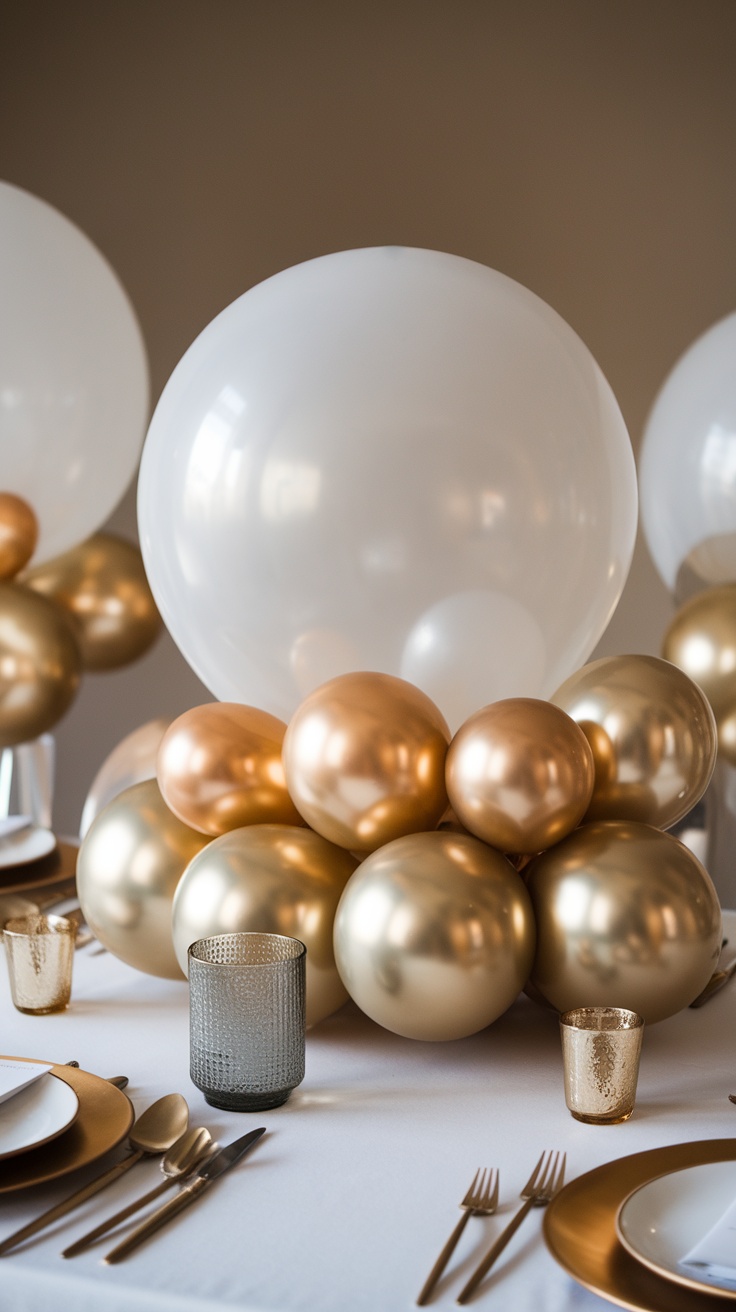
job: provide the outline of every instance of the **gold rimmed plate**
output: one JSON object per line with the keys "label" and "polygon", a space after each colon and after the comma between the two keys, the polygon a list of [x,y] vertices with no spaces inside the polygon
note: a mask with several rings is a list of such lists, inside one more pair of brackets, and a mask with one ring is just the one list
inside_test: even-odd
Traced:
{"label": "gold rimmed plate", "polygon": [[619,1241],[616,1228],[619,1211],[626,1199],[638,1188],[660,1176],[710,1162],[736,1160],[736,1139],[713,1139],[666,1146],[627,1156],[605,1164],[571,1181],[546,1208],[543,1223],[544,1237],[551,1254],[572,1277],[585,1287],[614,1303],[635,1312],[714,1312],[720,1308],[733,1310],[733,1300],[718,1292],[689,1288],[653,1271],[632,1256]]}
{"label": "gold rimmed plate", "polygon": [[[123,1141],[132,1125],[134,1117],[132,1104],[124,1093],[106,1080],[77,1068],[53,1065],[50,1073],[70,1087],[78,1099],[77,1115],[70,1127],[50,1142],[0,1161],[0,1194],[48,1182],[92,1163]],[[13,1057],[17,1062],[28,1059]]]}

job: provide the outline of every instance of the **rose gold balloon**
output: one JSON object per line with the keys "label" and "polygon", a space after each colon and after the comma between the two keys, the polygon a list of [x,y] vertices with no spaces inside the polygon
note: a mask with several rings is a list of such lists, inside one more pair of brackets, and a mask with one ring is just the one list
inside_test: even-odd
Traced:
{"label": "rose gold balloon", "polygon": [[26,573],[22,581],[35,591],[49,597],[68,610],[77,624],[84,668],[91,671],[108,671],[122,667],[140,658],[150,647],[162,629],[162,623],[147,580],[140,551],[133,543],[108,533],[98,533],[80,545]]}
{"label": "rose gold balloon", "polygon": [[243,931],[277,933],[300,939],[306,946],[306,1021],[311,1026],[341,1007],[348,997],[336,968],[333,949],[333,922],[339,898],[357,863],[354,857],[307,829],[281,825],[254,825],[227,833],[214,840],[191,861],[176,891],[172,914],[174,946],[181,968],[186,971],[188,946],[196,939],[218,934]]}
{"label": "rose gold balloon", "polygon": [[721,913],[716,891],[707,872],[691,851],[676,838],[653,827],[639,823],[610,821],[583,825],[560,843],[532,860],[523,873],[537,923],[537,950],[529,988],[530,996],[539,996],[560,1012],[579,1006],[612,1006],[633,1009],[652,1024],[684,1008],[701,992],[715,967],[721,949]]}
{"label": "rose gold balloon", "polygon": [[727,584],[703,591],[692,597],[680,608],[667,629],[662,643],[662,655],[681,669],[699,685],[711,704],[718,724],[719,749],[726,758],[733,761],[733,732],[730,722],[736,709],[736,584]]}
{"label": "rose gold balloon", "polygon": [[445,832],[417,833],[395,840],[366,858],[348,881],[335,915],[335,954],[340,974],[352,998],[363,1011],[389,1030],[410,1038],[439,1041],[463,1038],[489,1025],[510,1006],[526,983],[534,956],[535,926],[530,901],[522,880],[504,856],[471,836]]}
{"label": "rose gold balloon", "polygon": [[81,673],[81,658],[73,626],[66,612],[51,601],[16,583],[0,583],[0,748],[34,740],[58,722],[71,704],[78,690]]}
{"label": "rose gold balloon", "polygon": [[503,852],[521,854],[537,852],[559,841],[579,823],[589,804],[594,782],[593,753],[584,733],[568,715],[548,702],[530,698],[509,698],[488,705],[469,718],[454,736],[448,753],[446,773],[448,794],[459,821],[472,833]]}
{"label": "rose gold balloon", "polygon": [[0,580],[7,580],[12,578],[25,568],[32,556],[37,544],[39,530],[38,521],[32,508],[24,499],[11,493],[4,492],[0,494]]}
{"label": "rose gold balloon", "polygon": [[162,794],[172,811],[185,823],[205,833],[216,836],[247,825],[269,823],[300,825],[304,823],[287,792],[281,753],[286,724],[267,712],[237,703],[212,703],[193,708],[174,720],[163,737],[157,757],[157,775]]}
{"label": "rose gold balloon", "polygon": [[174,892],[190,860],[204,847],[208,840],[176,818],[165,804],[154,779],[134,784],[115,797],[94,819],[80,847],[77,864],[77,891],[85,917],[96,937],[114,955],[139,970],[152,975],[174,979],[183,978],[174,948],[171,917]]}
{"label": "rose gold balloon", "polygon": [[420,690],[402,679],[382,673],[349,673],[329,681],[311,693],[297,709],[287,729],[282,750],[288,790],[301,815],[314,830],[340,846],[356,852],[371,852],[392,839],[416,831],[434,829],[449,805],[444,782],[444,765],[450,734],[446,722],[433,702]]}
{"label": "rose gold balloon", "polygon": [[[684,816],[702,796],[713,772],[717,749],[717,730],[711,706],[700,687],[685,673],[669,661],[645,655],[626,655],[602,658],[583,667],[562,684],[550,699],[580,723],[593,743],[597,769],[592,799],[585,819],[633,819],[667,829]],[[598,725],[598,736],[593,735],[590,724]],[[603,729],[607,742],[604,750],[601,746]]]}

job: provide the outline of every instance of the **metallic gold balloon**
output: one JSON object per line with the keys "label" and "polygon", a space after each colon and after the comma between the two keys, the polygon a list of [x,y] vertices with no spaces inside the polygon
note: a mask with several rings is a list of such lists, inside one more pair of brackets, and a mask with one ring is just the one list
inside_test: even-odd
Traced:
{"label": "metallic gold balloon", "polygon": [[286,723],[266,712],[243,704],[215,702],[193,708],[175,719],[164,736],[158,753],[157,776],[163,797],[173,812],[186,824],[214,836],[251,824],[268,823],[299,825],[303,822],[287,791],[281,754]]}
{"label": "metallic gold balloon", "polygon": [[11,746],[37,738],[58,722],[71,704],[78,690],[81,673],[81,658],[74,630],[67,614],[51,601],[16,583],[0,583],[0,747]]}
{"label": "metallic gold balloon", "polygon": [[592,744],[596,767],[596,778],[591,803],[584,821],[603,819],[634,820],[667,829],[688,813],[704,793],[713,772],[717,751],[716,723],[709,702],[700,687],[675,664],[649,655],[624,655],[599,659],[583,667],[558,688],[550,699],[578,721]]}
{"label": "metallic gold balloon", "polygon": [[419,833],[397,839],[365,859],[347,884],[336,913],[334,937],[336,961],[346,988],[359,1007],[382,1026],[406,1037],[436,1041],[462,1038],[488,1026],[512,1004],[527,980],[534,956],[535,928],[531,904],[522,879],[503,855],[470,836],[448,832]]}
{"label": "metallic gold balloon", "polygon": [[712,706],[718,726],[719,749],[726,758],[733,761],[733,732],[729,729],[724,731],[723,724],[736,712],[736,583],[707,589],[690,598],[677,612],[664,635],[661,655],[681,669],[700,686]]}
{"label": "metallic gold balloon", "polygon": [[111,534],[101,532],[60,556],[26,572],[22,581],[35,591],[51,598],[70,612],[77,624],[84,668],[94,672],[114,670],[135,661],[148,650],[162,629],[162,623],[147,580],[140,551],[133,543]]}
{"label": "metallic gold balloon", "polygon": [[208,843],[206,837],[181,823],[166,806],[154,779],[135,784],[114,798],[93,821],[79,849],[77,868],[77,894],[87,922],[101,943],[114,955],[144,973],[174,979],[182,978],[172,939],[172,905],[176,887],[191,859]]}
{"label": "metallic gold balloon", "polygon": [[314,830],[332,842],[355,852],[370,852],[397,837],[420,830],[434,829],[448,806],[443,770],[451,732],[438,709],[424,693],[404,680],[382,673],[349,673],[321,685],[302,702],[289,723],[282,747],[287,787],[300,814]]}
{"label": "metallic gold balloon", "polygon": [[184,874],[175,895],[172,918],[175,951],[182,970],[187,970],[187,949],[195,939],[223,933],[246,931],[276,933],[300,939],[306,946],[306,1024],[313,1025],[341,1007],[348,998],[335,966],[332,937],[335,911],[342,891],[357,863],[356,859],[311,831],[287,825],[254,825],[221,835],[193,859]]}
{"label": "metallic gold balloon", "polygon": [[711,878],[693,853],[675,837],[648,825],[620,820],[586,824],[551,849],[536,857],[523,873],[537,922],[537,949],[530,981],[530,996],[536,992],[560,1012],[579,1006],[613,1006],[633,1009],[653,1024],[688,1006],[706,984],[719,957],[721,945],[721,910]]}
{"label": "metallic gold balloon", "polygon": [[0,492],[0,580],[9,580],[19,573],[25,567],[32,556],[37,544],[39,529],[38,520],[32,508],[23,498],[9,492]]}
{"label": "metallic gold balloon", "polygon": [[161,741],[171,721],[164,717],[158,717],[145,723],[127,735],[114,747],[98,770],[89,788],[83,807],[79,833],[83,839],[96,815],[115,797],[136,783],[156,778],[156,758]]}
{"label": "metallic gold balloon", "polygon": [[590,802],[594,779],[593,753],[583,731],[568,715],[548,702],[530,698],[509,698],[487,705],[465,721],[452,740],[447,756],[446,775],[448,795],[459,820],[470,832],[504,853],[522,854],[535,853],[560,840],[580,822]]}

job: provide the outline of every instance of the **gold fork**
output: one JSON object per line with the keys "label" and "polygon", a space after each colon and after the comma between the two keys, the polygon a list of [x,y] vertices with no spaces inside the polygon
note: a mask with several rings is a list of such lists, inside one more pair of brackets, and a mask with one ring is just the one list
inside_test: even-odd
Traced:
{"label": "gold fork", "polygon": [[465,1304],[494,1263],[533,1206],[545,1206],[561,1188],[564,1181],[566,1154],[561,1156],[559,1152],[543,1152],[529,1179],[521,1191],[520,1196],[525,1200],[512,1219],[490,1248],[458,1296],[457,1303]]}
{"label": "gold fork", "polygon": [[416,1301],[419,1306],[426,1302],[454,1250],[468,1220],[472,1214],[492,1214],[497,1209],[499,1190],[499,1172],[493,1168],[488,1172],[479,1168],[469,1188],[460,1204],[463,1213],[435,1262]]}

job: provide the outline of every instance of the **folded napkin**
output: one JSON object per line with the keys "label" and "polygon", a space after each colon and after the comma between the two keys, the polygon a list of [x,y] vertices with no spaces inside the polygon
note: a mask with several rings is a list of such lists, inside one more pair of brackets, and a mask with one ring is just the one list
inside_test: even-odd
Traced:
{"label": "folded napkin", "polygon": [[680,1261],[680,1266],[689,1274],[701,1281],[723,1288],[736,1290],[736,1197],[716,1223],[706,1234]]}
{"label": "folded napkin", "polygon": [[51,1064],[13,1061],[7,1058],[0,1058],[0,1103],[4,1102],[39,1079],[51,1069]]}
{"label": "folded napkin", "polygon": [[0,840],[1,840],[31,827],[31,815],[8,815],[10,816],[0,817]]}

